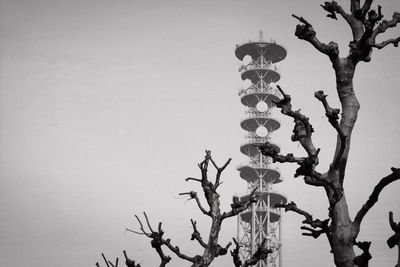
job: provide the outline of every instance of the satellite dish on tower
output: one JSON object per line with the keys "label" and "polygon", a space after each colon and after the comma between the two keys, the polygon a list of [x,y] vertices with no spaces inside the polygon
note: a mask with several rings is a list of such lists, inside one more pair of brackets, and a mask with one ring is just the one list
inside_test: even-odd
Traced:
{"label": "satellite dish on tower", "polygon": [[247,79],[245,79],[242,84],[242,89],[246,89],[245,90],[251,87],[252,83],[251,80]]}
{"label": "satellite dish on tower", "polygon": [[243,58],[242,63],[246,66],[252,63],[253,61],[252,57],[249,55],[247,55]]}

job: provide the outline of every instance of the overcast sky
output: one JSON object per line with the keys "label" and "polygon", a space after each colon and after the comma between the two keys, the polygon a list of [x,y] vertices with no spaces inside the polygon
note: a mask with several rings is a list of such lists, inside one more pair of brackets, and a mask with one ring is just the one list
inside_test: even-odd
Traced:
{"label": "overcast sky", "polygon": [[[245,114],[237,93],[241,82],[234,50],[236,44],[258,39],[258,31],[263,30],[265,39],[273,38],[288,50],[288,56],[279,66],[282,78],[279,84],[293,97],[293,105],[309,117],[315,129],[314,142],[321,150],[320,172],[326,170],[333,155],[335,134],[326,119],[321,104],[313,98],[314,91],[324,89],[332,106],[339,107],[335,89],[335,79],[328,59],[310,45],[294,37],[296,20],[291,17],[292,13],[303,16],[313,24],[321,41],[340,43],[342,55],[347,53],[350,30],[340,17],[338,21],[330,20],[319,6],[323,1],[298,0],[162,1],[109,0],[0,0],[0,266],[41,266],[94,266],[104,252],[110,259],[123,258],[122,249],[145,267],[159,266],[158,256],[145,237],[126,233],[124,228],[139,229],[133,215],[146,211],[154,225],[162,220],[166,236],[191,257],[202,250],[198,245],[190,240],[192,218],[198,221],[199,231],[206,237],[210,221],[203,216],[194,203],[177,196],[181,192],[200,189],[196,183],[185,183],[184,178],[199,176],[197,164],[203,159],[204,149],[211,149],[216,161],[222,164],[230,157],[234,159],[222,178],[224,182],[220,188],[223,209],[228,210],[233,194],[246,192],[246,183],[240,179],[236,166],[247,161],[238,149],[245,133],[238,124]],[[399,83],[400,49],[389,46],[372,54],[372,62],[359,64],[354,83],[361,108],[353,136],[345,187],[352,217],[366,200],[378,180],[390,173],[390,167],[399,166],[400,132]],[[400,221],[400,183],[396,182],[382,192],[378,203],[365,218],[359,239],[373,241],[371,266],[393,266],[398,252],[387,247],[386,240],[392,234],[388,221],[388,210],[394,211],[395,220]],[[283,261],[285,266],[334,266],[327,241],[322,237],[317,240],[301,236],[301,216],[285,213],[283,225]],[[285,181],[274,188],[318,218],[326,219],[328,205],[322,189],[306,186],[301,179],[292,178],[296,166],[281,165],[280,169]],[[271,138],[281,145],[283,153],[305,154],[298,144],[290,141],[292,121],[277,114],[283,125]],[[223,246],[236,234],[236,218],[224,223],[220,241]],[[400,10],[400,1],[376,1],[381,4],[386,18],[390,19],[393,11]],[[233,264],[229,255],[216,260],[213,266],[227,267]],[[186,262],[174,258],[170,266],[189,266]],[[393,29],[386,37],[400,36],[400,29]]]}

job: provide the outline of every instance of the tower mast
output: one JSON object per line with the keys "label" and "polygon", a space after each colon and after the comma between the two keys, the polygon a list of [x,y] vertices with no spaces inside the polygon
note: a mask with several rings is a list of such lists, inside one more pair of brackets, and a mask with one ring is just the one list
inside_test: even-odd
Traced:
{"label": "tower mast", "polygon": [[[240,146],[240,150],[250,161],[238,167],[240,177],[247,182],[247,194],[234,197],[236,201],[244,201],[250,197],[250,192],[256,188],[257,201],[247,210],[238,215],[238,231],[237,235],[239,242],[242,246],[241,255],[244,259],[250,258],[265,238],[268,247],[274,250],[265,261],[261,261],[255,266],[260,267],[282,267],[281,251],[282,247],[281,232],[281,211],[274,208],[275,204],[288,202],[286,197],[273,190],[273,185],[283,181],[277,167],[273,166],[271,158],[262,155],[257,147],[267,142],[271,142],[271,133],[280,128],[280,122],[271,116],[271,112],[279,98],[279,92],[270,85],[279,81],[280,76],[274,64],[284,59],[287,53],[285,49],[273,41],[269,42],[263,41],[263,32],[259,31],[259,41],[251,41],[236,46],[235,55],[241,62],[240,70],[243,86],[239,93],[241,103],[247,108],[245,117],[240,124],[242,129],[247,132],[245,136],[246,142]],[[275,144],[278,152],[280,147]]]}

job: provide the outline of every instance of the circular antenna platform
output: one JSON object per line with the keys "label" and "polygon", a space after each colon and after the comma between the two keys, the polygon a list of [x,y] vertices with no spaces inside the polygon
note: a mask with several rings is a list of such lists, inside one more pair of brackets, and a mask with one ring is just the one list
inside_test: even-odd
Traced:
{"label": "circular antenna platform", "polygon": [[268,116],[264,116],[266,115],[262,113],[261,114],[251,115],[253,116],[243,119],[240,125],[245,131],[254,132],[256,132],[259,127],[265,127],[268,132],[272,132],[280,128],[280,122],[277,120]]}
{"label": "circular antenna platform", "polygon": [[243,71],[241,76],[242,80],[249,79],[253,82],[251,83],[257,84],[261,79],[267,84],[271,83],[272,82],[276,82],[280,80],[280,74],[277,72],[273,70],[264,68],[254,68],[247,70]]}
{"label": "circular antenna platform", "polygon": [[[268,198],[269,198],[270,206],[273,207],[277,204],[285,204],[287,203],[287,199],[284,195],[279,193],[275,191],[264,192],[256,191],[255,194],[257,196],[259,200],[263,200],[266,204],[268,202]],[[250,194],[246,194],[246,195],[239,197],[240,201],[246,202],[250,200],[251,195]]]}
{"label": "circular antenna platform", "polygon": [[[280,217],[280,213],[275,211],[271,210],[269,212],[265,210],[257,210],[256,212],[256,216],[259,218],[266,218],[268,214],[270,216],[269,221],[272,223],[279,221]],[[252,211],[244,211],[246,212],[242,212],[241,215],[242,220],[246,222],[247,223],[251,223],[252,221]],[[264,226],[267,230],[268,224],[268,223],[265,219]]]}
{"label": "circular antenna platform", "polygon": [[274,106],[275,104],[273,103],[277,102],[281,99],[277,96],[266,91],[259,91],[251,90],[249,91],[244,91],[241,95],[241,100],[242,104],[248,107],[256,108],[258,103],[260,102],[260,99],[265,102],[269,106]]}
{"label": "circular antenna platform", "polygon": [[282,60],[286,57],[287,53],[285,48],[278,44],[273,42],[269,43],[270,42],[250,42],[236,46],[235,53],[236,57],[240,60],[243,60],[244,57],[248,55],[252,57],[254,61],[260,57],[260,56],[264,56],[264,58],[272,63],[278,62]]}
{"label": "circular antenna platform", "polygon": [[250,163],[251,166],[247,165],[243,165],[238,168],[238,170],[240,173],[240,177],[246,181],[250,183],[251,182],[253,183],[258,181],[261,177],[266,183],[271,183],[271,182],[275,184],[279,183],[283,181],[281,177],[280,172],[276,169],[270,167],[262,166],[255,166],[251,164]]}

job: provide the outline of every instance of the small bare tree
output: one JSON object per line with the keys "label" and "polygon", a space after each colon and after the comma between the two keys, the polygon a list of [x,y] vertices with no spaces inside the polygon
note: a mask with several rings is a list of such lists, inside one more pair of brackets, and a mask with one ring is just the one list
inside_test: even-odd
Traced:
{"label": "small bare tree", "polygon": [[[322,233],[327,236],[334,258],[335,265],[340,267],[367,266],[371,256],[368,251],[370,242],[356,242],[363,218],[376,202],[382,189],[393,181],[400,179],[400,169],[392,167],[392,173],[382,179],[376,186],[369,198],[357,213],[353,220],[350,216],[343,186],[352,132],[358,115],[359,105],[353,86],[353,79],[357,64],[361,62],[370,62],[373,48],[381,49],[390,44],[398,46],[400,37],[377,43],[376,38],[388,29],[396,26],[400,21],[400,13],[395,12],[390,20],[383,20],[382,10],[379,5],[377,11],[371,10],[372,0],[365,0],[362,5],[359,0],[350,0],[350,13],[346,12],[336,1],[325,2],[321,7],[328,12],[328,17],[337,20],[338,14],[347,22],[351,29],[353,38],[349,43],[350,50],[347,56],[340,58],[338,44],[332,41],[327,44],[319,40],[313,27],[306,19],[295,15],[292,16],[301,22],[296,28],[295,35],[300,39],[307,41],[319,51],[329,57],[335,72],[337,93],[341,104],[342,113],[339,117],[340,110],[331,108],[323,91],[316,92],[315,96],[322,104],[329,122],[337,133],[336,149],[329,169],[325,172],[319,172],[315,169],[319,162],[318,156],[320,149],[316,148],[312,140],[313,128],[308,118],[299,111],[293,111],[291,103],[291,98],[278,86],[283,98],[276,104],[283,114],[293,118],[295,124],[291,141],[298,141],[307,153],[307,157],[296,157],[292,154],[280,155],[273,145],[267,143],[259,148],[264,155],[272,157],[275,162],[284,162],[296,163],[300,166],[296,171],[295,176],[304,176],[305,184],[324,188],[329,202],[329,218],[324,220],[315,219],[308,213],[296,207],[293,202],[278,206],[302,215],[306,218],[303,223],[308,224],[301,229],[308,231],[304,234],[318,238]],[[356,257],[353,247],[358,246],[364,253]]]}
{"label": "small bare tree", "polygon": [[[151,239],[151,245],[157,252],[161,259],[160,267],[169,263],[171,257],[164,254],[162,247],[164,246],[177,256],[182,259],[190,262],[192,267],[206,267],[210,265],[215,258],[226,254],[231,244],[231,242],[224,246],[219,245],[219,235],[223,220],[237,215],[248,208],[252,203],[256,202],[255,188],[251,193],[250,198],[245,202],[235,202],[231,204],[231,210],[227,212],[221,212],[220,207],[220,195],[216,192],[221,183],[221,175],[232,159],[230,159],[220,168],[211,157],[211,151],[206,150],[205,158],[198,166],[201,172],[201,178],[194,178],[190,177],[185,179],[187,181],[194,181],[200,183],[205,198],[207,202],[207,208],[203,206],[197,192],[193,191],[181,193],[179,194],[189,196],[189,199],[194,199],[198,207],[203,214],[211,218],[211,225],[207,240],[203,240],[201,235],[196,226],[196,221],[191,220],[193,231],[191,236],[191,240],[196,240],[203,249],[203,253],[193,256],[189,256],[181,252],[180,248],[172,244],[171,239],[164,238],[164,232],[162,229],[162,223],[160,222],[156,231],[152,227],[145,212],[144,216],[147,227],[147,230],[138,215],[135,216],[140,226],[140,231],[135,231],[127,228],[127,231],[146,236]],[[265,259],[268,255],[269,251],[263,245],[259,247],[259,252],[253,255],[252,261],[247,261],[242,264],[239,258],[239,250],[237,241],[234,240],[237,247],[231,253],[234,258],[234,262],[235,266],[248,266],[256,264],[261,259]],[[216,170],[215,182],[210,181],[208,177],[208,168],[210,161]]]}

